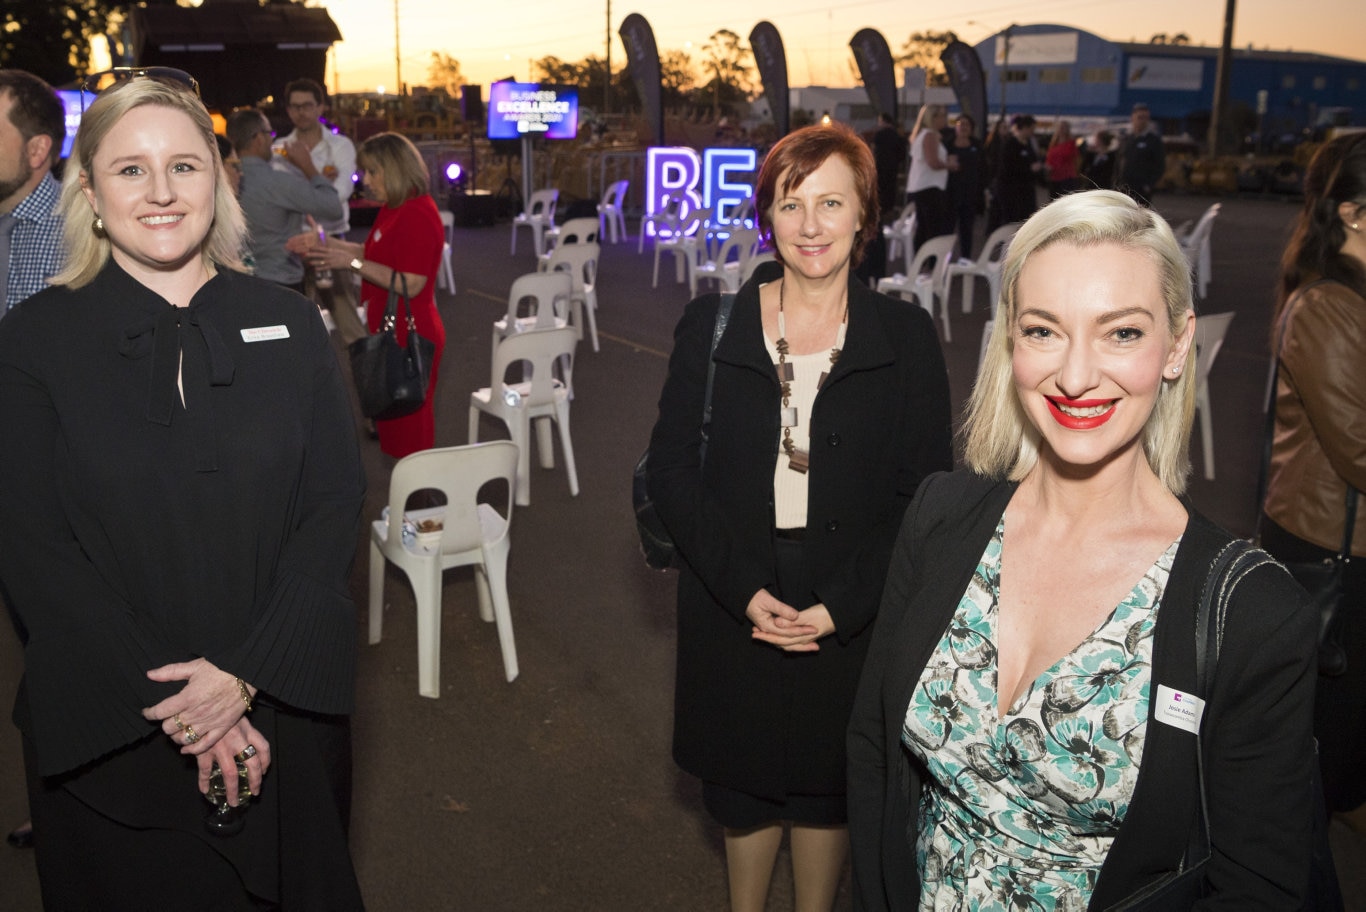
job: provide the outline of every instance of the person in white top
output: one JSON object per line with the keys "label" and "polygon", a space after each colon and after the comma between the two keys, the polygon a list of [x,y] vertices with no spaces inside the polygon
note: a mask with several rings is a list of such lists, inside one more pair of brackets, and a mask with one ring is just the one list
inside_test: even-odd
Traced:
{"label": "person in white top", "polygon": [[941,104],[927,104],[921,108],[912,131],[910,146],[911,161],[907,184],[908,198],[916,204],[916,227],[913,243],[918,248],[928,239],[952,232],[954,223],[947,187],[948,173],[957,169],[957,158],[945,151],[939,132],[947,126],[947,110]]}
{"label": "person in white top", "polygon": [[[301,78],[288,83],[285,92],[286,111],[295,130],[274,143],[272,161],[275,168],[299,172],[285,157],[285,149],[292,143],[301,144],[308,150],[316,169],[334,185],[341,201],[341,214],[339,219],[320,221],[320,230],[333,237],[343,238],[350,228],[348,201],[352,194],[357,164],[355,146],[351,140],[327,127],[321,120],[327,109],[325,89],[313,79]],[[342,281],[334,285],[330,275],[320,276],[310,267],[305,278],[306,289],[320,306],[330,311],[344,341],[348,343],[366,334],[364,326],[357,317],[355,291],[350,281]]]}

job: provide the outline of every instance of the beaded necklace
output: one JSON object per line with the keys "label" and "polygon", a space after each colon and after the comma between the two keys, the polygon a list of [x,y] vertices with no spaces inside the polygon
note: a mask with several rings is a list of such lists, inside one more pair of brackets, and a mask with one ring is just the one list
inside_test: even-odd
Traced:
{"label": "beaded necklace", "polygon": [[[794,375],[792,365],[787,363],[789,347],[785,337],[784,296],[785,279],[779,285],[778,338],[775,345],[778,352],[777,373],[781,385],[782,403],[780,422],[783,429],[782,446],[789,459],[788,468],[804,475],[809,469],[809,453],[797,448],[791,437],[791,429],[799,424],[798,408],[790,405],[791,385]],[[839,359],[846,332],[848,311],[846,302],[837,333],[837,338],[829,356],[831,370]],[[829,374],[828,370],[822,372],[817,383],[817,391],[822,387]]]}

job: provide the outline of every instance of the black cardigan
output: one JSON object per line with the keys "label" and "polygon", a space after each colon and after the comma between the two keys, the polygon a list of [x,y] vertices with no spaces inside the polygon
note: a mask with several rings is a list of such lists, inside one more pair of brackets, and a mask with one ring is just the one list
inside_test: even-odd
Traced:
{"label": "black cardigan", "polygon": [[[1206,869],[1210,894],[1200,909],[1298,909],[1308,881],[1311,820],[1312,724],[1316,622],[1302,591],[1282,568],[1268,564],[1252,572],[1234,591],[1225,624],[1215,684],[1207,699],[1202,731],[1213,857]],[[923,767],[901,746],[900,733],[911,694],[1016,486],[963,472],[928,479],[905,517],[849,731],[849,811],[857,910],[914,910],[920,901],[914,846]],[[1198,804],[1194,735],[1152,721],[1151,703],[1143,759],[1130,807],[1104,865],[1089,907],[1104,910],[1180,863]],[[1153,679],[1183,692],[1196,692],[1194,611],[1212,559],[1232,537],[1187,506],[1189,518],[1162,600],[1154,643]]]}
{"label": "black cardigan", "polygon": [[[933,323],[922,309],[875,293],[851,279],[846,346],[812,407],[807,534],[802,547],[815,588],[801,608],[823,601],[837,628],[818,653],[793,656],[752,640],[745,610],[754,593],[774,584],[773,472],[778,457],[780,390],[774,366],[764,347],[758,287],[782,275],[777,263],[760,269],[737,296],[727,331],[716,349],[712,423],[704,471],[699,466],[699,430],[718,295],[705,295],[689,304],[679,325],[650,449],[648,488],[684,560],[678,591],[679,650],[675,707],[674,756],[684,769],[702,778],[758,795],[780,795],[785,738],[804,747],[796,764],[805,776],[804,790],[822,795],[844,791],[843,731],[901,517],[922,478],[951,464],[950,409],[946,372]],[[783,659],[801,667],[796,692],[782,689]],[[799,716],[784,730],[783,715]]]}

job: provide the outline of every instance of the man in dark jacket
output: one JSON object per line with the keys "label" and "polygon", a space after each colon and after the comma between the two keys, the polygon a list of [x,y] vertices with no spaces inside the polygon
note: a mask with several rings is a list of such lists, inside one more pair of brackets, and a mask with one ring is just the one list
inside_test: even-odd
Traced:
{"label": "man in dark jacket", "polygon": [[1149,206],[1157,184],[1165,172],[1165,151],[1161,134],[1152,122],[1150,111],[1146,104],[1136,103],[1131,112],[1131,129],[1122,142],[1120,153],[1118,189],[1128,194],[1141,205]]}

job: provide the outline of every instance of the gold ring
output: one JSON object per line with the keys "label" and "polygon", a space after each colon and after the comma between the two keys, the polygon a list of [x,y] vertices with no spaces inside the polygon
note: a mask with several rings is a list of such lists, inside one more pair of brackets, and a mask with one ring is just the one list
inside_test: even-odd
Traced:
{"label": "gold ring", "polygon": [[183,726],[187,744],[194,744],[200,737],[189,724]]}
{"label": "gold ring", "polygon": [[235,755],[235,759],[240,762],[244,762],[254,757],[257,753],[255,746],[249,743],[244,748],[244,749]]}
{"label": "gold ring", "polygon": [[182,732],[186,730],[186,726],[181,720],[180,714],[178,712],[173,718],[173,720],[178,727]]}

